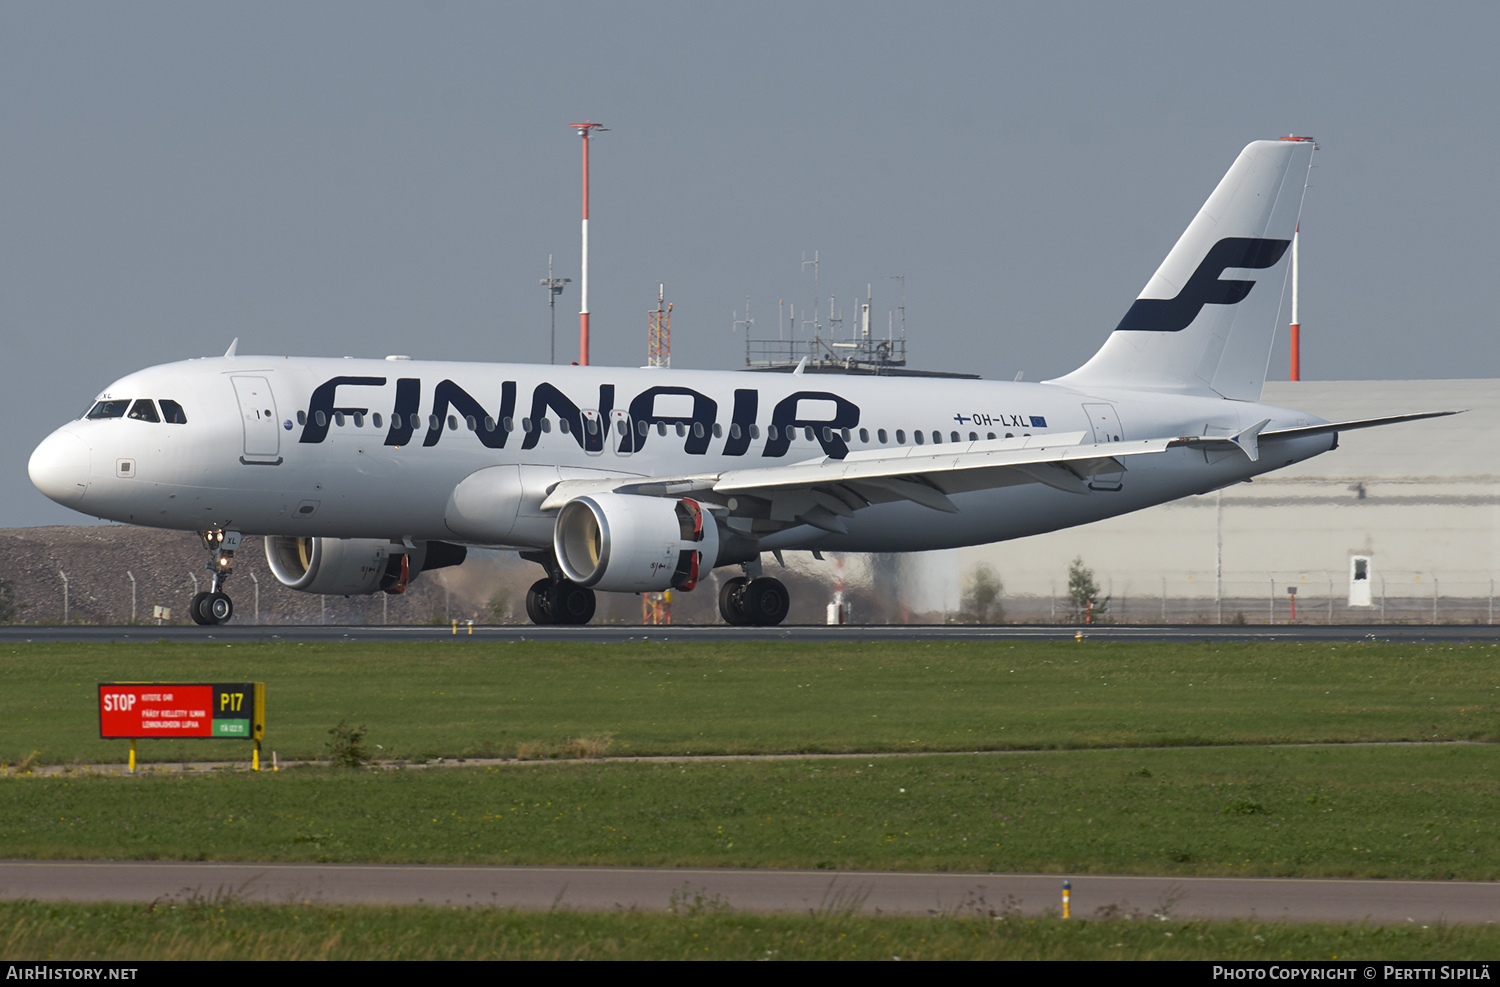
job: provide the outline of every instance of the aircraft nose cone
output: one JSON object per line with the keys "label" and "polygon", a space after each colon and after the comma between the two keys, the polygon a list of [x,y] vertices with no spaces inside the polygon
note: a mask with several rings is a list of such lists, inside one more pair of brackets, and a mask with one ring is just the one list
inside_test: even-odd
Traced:
{"label": "aircraft nose cone", "polygon": [[82,500],[89,484],[90,450],[88,444],[74,433],[60,429],[47,437],[35,450],[30,458],[28,470],[33,484],[49,498],[65,506],[76,507]]}

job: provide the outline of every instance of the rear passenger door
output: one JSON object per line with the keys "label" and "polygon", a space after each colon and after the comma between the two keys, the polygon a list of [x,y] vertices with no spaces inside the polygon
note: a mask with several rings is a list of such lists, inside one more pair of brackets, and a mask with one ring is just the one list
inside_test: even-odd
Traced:
{"label": "rear passenger door", "polygon": [[[1101,445],[1123,441],[1123,433],[1118,416],[1112,405],[1101,403],[1083,404],[1084,411],[1088,414],[1095,442]],[[1095,475],[1089,478],[1088,486],[1095,491],[1118,491],[1122,489],[1123,473],[1112,473]]]}

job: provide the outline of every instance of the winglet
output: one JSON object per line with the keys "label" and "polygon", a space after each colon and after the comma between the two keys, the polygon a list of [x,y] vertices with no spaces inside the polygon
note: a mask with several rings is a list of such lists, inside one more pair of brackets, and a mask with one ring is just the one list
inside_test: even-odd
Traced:
{"label": "winglet", "polygon": [[1261,432],[1269,423],[1271,419],[1265,419],[1252,426],[1242,430],[1231,437],[1230,441],[1236,443],[1252,462],[1257,462],[1259,457],[1258,448],[1258,438]]}
{"label": "winglet", "polygon": [[808,357],[804,356],[792,372],[795,375],[803,375],[806,365],[808,361]]}
{"label": "winglet", "polygon": [[235,337],[227,349],[224,354],[224,358],[232,358],[236,356],[237,345],[239,341],[239,337]]}

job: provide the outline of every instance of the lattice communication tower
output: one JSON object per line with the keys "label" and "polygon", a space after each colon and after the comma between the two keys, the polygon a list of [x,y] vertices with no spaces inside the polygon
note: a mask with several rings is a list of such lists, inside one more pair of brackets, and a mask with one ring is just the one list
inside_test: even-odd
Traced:
{"label": "lattice communication tower", "polygon": [[648,312],[648,366],[670,368],[670,318],[672,305],[668,302],[663,308],[664,285],[659,285],[658,304],[656,308]]}

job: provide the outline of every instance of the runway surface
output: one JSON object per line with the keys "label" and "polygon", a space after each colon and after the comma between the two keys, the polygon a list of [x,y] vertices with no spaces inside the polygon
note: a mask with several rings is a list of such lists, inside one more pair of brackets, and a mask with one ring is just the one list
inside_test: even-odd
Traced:
{"label": "runway surface", "polygon": [[1158,642],[1229,641],[1330,642],[1384,641],[1418,643],[1500,643],[1500,625],[1450,624],[1424,625],[1180,625],[1080,626],[882,625],[735,627],[726,625],[678,626],[611,625],[547,627],[525,625],[391,626],[367,625],[257,625],[236,623],[216,626],[74,626],[18,625],[0,626],[0,643],[53,642],[337,642],[378,642],[450,641],[455,643],[539,641],[611,643],[646,640],[692,643],[763,641],[797,642],[950,641],[1074,641],[1081,632],[1085,640]]}
{"label": "runway surface", "polygon": [[588,910],[667,910],[676,897],[690,905],[694,898],[740,910],[768,912],[844,912],[922,915],[1060,911],[1063,878],[1070,877],[1073,917],[1166,915],[1173,919],[1242,919],[1432,925],[1493,923],[1500,919],[1500,883],[1246,878],[635,868],[471,867],[407,865],[81,861],[0,861],[0,899],[145,902],[232,895],[243,901],[274,903],[381,904]]}

